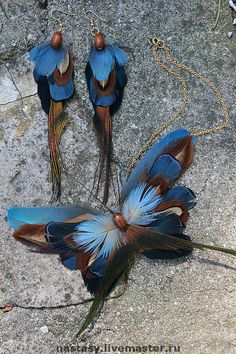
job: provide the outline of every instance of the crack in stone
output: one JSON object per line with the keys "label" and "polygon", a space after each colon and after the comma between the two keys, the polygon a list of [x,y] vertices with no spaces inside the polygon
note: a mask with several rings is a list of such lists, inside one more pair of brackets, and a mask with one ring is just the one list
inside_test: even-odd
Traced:
{"label": "crack in stone", "polygon": [[[7,102],[3,104],[0,104],[0,108],[1,106],[3,107],[12,103],[23,101],[26,97],[27,98],[33,97],[37,95],[37,93],[33,94],[31,94],[26,96],[22,96],[21,94],[21,98],[11,101]],[[19,92],[18,88],[17,91]]]}
{"label": "crack in stone", "polygon": [[14,78],[11,72],[7,66],[5,64],[5,67],[8,72],[15,87],[20,96],[21,100],[23,98],[21,93],[16,84],[14,80]]}
{"label": "crack in stone", "polygon": [[[94,299],[95,298],[90,298],[88,299],[82,300],[82,301],[69,304],[62,305],[48,306],[33,306],[23,305],[15,303],[8,303],[8,304],[4,306],[0,306],[0,310],[4,310],[7,307],[17,308],[29,310],[46,310],[61,309],[76,306],[82,305],[93,301]],[[123,296],[123,295],[125,291],[117,295],[109,297],[104,300],[105,302],[110,300],[119,298],[119,297]]]}
{"label": "crack in stone", "polygon": [[69,304],[62,305],[48,306],[33,306],[23,305],[15,303],[6,305],[4,306],[0,306],[0,310],[4,310],[7,307],[17,308],[29,310],[49,310],[66,308],[76,306],[85,304],[94,300],[95,299],[91,298],[82,301]]}

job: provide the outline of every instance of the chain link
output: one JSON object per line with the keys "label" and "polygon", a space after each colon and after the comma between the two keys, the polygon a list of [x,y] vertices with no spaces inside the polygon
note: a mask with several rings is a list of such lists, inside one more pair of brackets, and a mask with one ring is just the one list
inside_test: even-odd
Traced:
{"label": "chain link", "polygon": [[229,114],[227,106],[223,97],[219,90],[211,81],[206,78],[200,73],[193,69],[183,64],[176,61],[171,57],[169,49],[165,46],[163,42],[156,38],[149,39],[149,41],[153,46],[152,51],[152,55],[157,64],[164,70],[171,75],[177,79],[181,84],[182,89],[183,97],[182,101],[177,110],[171,117],[169,120],[168,120],[157,129],[154,132],[147,141],[135,157],[128,167],[128,172],[129,174],[136,164],[145,153],[152,145],[156,139],[158,135],[178,119],[178,118],[183,112],[188,103],[189,99],[189,93],[187,84],[185,79],[170,67],[163,63],[160,59],[158,55],[158,50],[162,49],[164,51],[165,57],[168,63],[176,67],[184,70],[191,74],[201,81],[207,86],[212,89],[218,100],[219,105],[222,107],[224,114],[224,118],[222,123],[216,126],[199,131],[195,131],[191,132],[192,135],[197,136],[203,136],[210,133],[214,133],[219,131],[226,127],[229,121]]}

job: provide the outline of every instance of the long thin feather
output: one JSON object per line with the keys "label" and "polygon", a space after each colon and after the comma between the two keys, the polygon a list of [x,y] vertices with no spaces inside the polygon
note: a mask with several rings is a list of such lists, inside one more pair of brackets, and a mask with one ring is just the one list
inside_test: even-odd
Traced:
{"label": "long thin feather", "polygon": [[60,199],[61,193],[61,158],[59,146],[60,139],[63,132],[66,127],[69,123],[69,120],[65,114],[63,108],[62,102],[56,102],[52,100],[51,101],[50,109],[48,117],[48,137],[50,153],[51,170],[52,180],[52,199],[56,200]]}
{"label": "long thin feather", "polygon": [[202,250],[206,250],[206,249],[220,252],[236,256],[236,250],[215,246],[208,245],[187,240],[175,236],[163,234],[156,232],[151,229],[137,226],[130,225],[128,233],[128,237],[131,241],[133,245],[137,247],[139,251],[143,252],[144,251],[156,249],[171,251],[171,250],[176,251],[181,250],[188,251],[194,248]]}
{"label": "long thin feather", "polygon": [[99,142],[100,148],[100,161],[98,169],[98,177],[96,182],[96,177],[95,175],[94,186],[96,185],[96,190],[95,195],[97,196],[101,187],[102,177],[104,177],[103,202],[105,204],[107,203],[109,194],[109,190],[113,175],[112,172],[112,156],[113,152],[112,137],[112,120],[109,107],[100,107],[100,106],[96,108],[96,112],[94,116],[94,124],[97,134]]}

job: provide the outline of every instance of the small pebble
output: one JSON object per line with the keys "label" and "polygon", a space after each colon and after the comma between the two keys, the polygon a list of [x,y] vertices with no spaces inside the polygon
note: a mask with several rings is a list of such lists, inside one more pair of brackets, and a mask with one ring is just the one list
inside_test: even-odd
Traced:
{"label": "small pebble", "polygon": [[230,32],[230,30],[227,35],[229,39],[230,37],[231,39],[233,32]]}
{"label": "small pebble", "polygon": [[47,326],[45,325],[40,328],[41,332],[46,333],[50,332],[49,331]]}

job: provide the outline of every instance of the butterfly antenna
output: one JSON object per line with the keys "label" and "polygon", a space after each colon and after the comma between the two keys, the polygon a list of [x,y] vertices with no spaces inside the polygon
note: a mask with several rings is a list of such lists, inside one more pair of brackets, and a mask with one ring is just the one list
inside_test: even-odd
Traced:
{"label": "butterfly antenna", "polygon": [[115,212],[102,202],[97,196],[82,183],[79,180],[78,182],[83,188],[89,192],[92,197],[95,197],[93,198],[97,201],[106,209],[112,214],[116,213]]}

